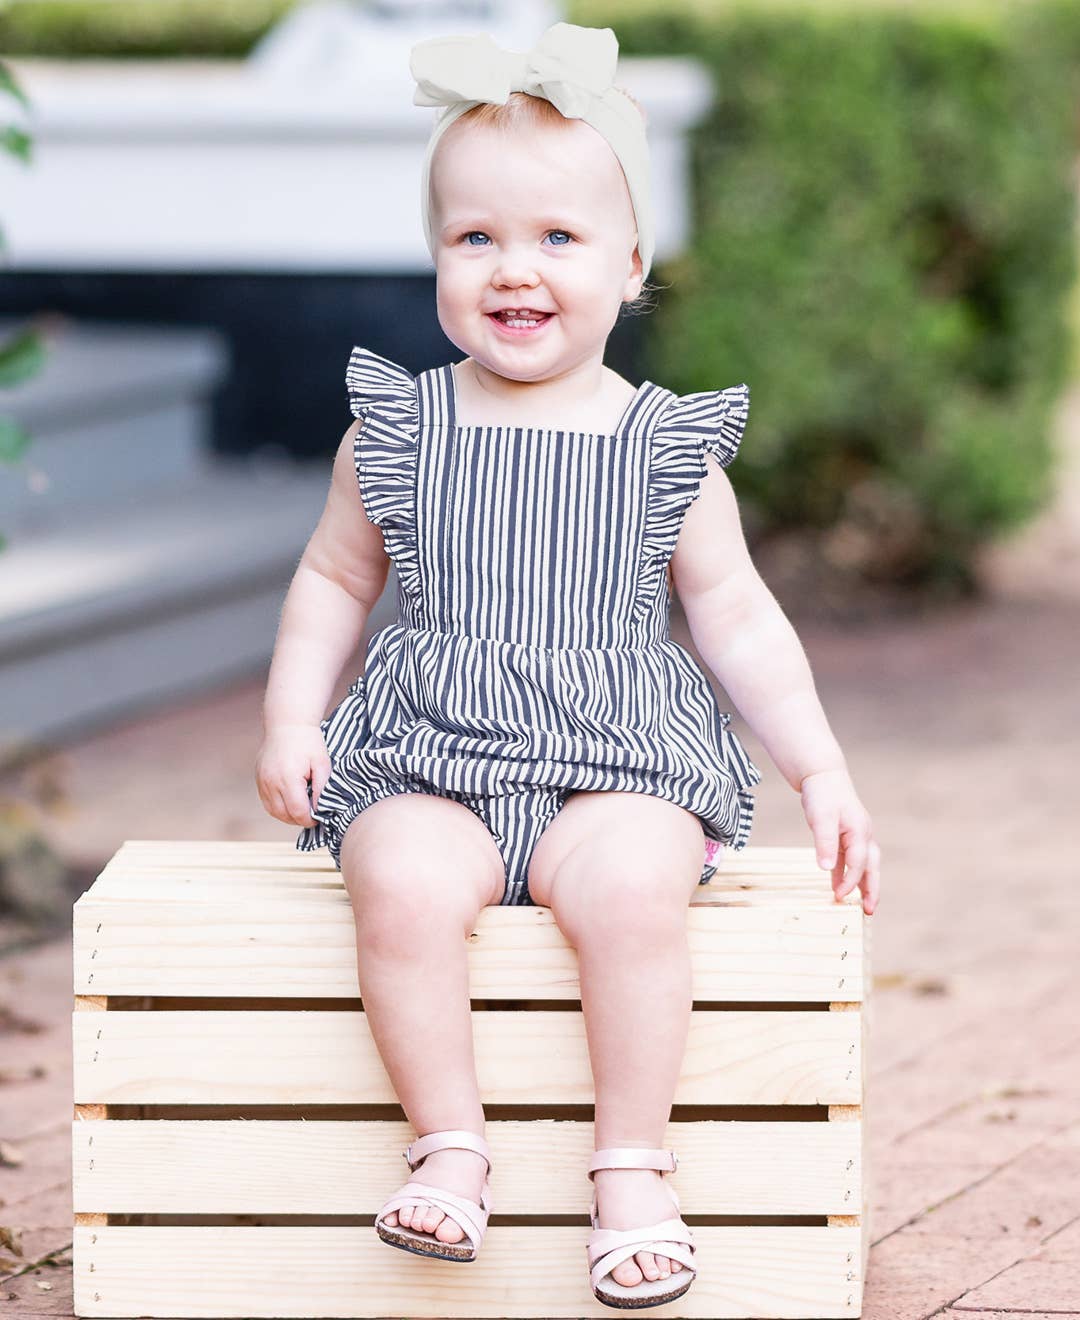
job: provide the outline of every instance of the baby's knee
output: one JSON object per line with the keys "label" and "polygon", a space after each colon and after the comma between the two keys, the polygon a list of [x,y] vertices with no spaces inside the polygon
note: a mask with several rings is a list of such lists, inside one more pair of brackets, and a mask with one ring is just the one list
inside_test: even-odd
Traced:
{"label": "baby's knee", "polygon": [[635,852],[597,838],[594,848],[582,847],[563,863],[551,887],[551,907],[558,925],[577,948],[596,940],[624,950],[638,942],[644,949],[685,931],[688,902],[686,887],[672,871],[670,860],[654,854]]}
{"label": "baby's knee", "polygon": [[396,931],[404,943],[426,929],[438,929],[455,920],[468,934],[473,927],[478,910],[503,880],[502,863],[489,834],[485,838],[495,856],[485,855],[484,839],[476,839],[476,830],[487,834],[484,826],[461,803],[422,794],[396,794],[375,802],[358,815],[346,831],[340,851],[342,876],[358,922],[392,940]]}

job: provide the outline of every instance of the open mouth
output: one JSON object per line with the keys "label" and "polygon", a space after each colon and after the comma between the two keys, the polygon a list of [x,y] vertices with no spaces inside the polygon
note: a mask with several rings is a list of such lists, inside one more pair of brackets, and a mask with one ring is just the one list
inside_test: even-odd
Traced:
{"label": "open mouth", "polygon": [[503,332],[516,335],[525,335],[534,333],[553,319],[553,314],[547,313],[514,311],[508,312],[487,313],[489,319]]}

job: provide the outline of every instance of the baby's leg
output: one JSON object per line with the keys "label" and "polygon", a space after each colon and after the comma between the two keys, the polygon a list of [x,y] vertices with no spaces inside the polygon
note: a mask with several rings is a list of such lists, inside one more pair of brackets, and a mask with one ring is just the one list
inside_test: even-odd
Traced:
{"label": "baby's leg", "polygon": [[[504,864],[487,828],[463,803],[435,796],[407,793],[380,799],[360,813],[345,831],[340,854],[341,869],[355,917],[359,985],[367,1022],[397,1096],[418,1136],[441,1129],[466,1129],[484,1136],[485,1120],[476,1080],[467,970],[467,942],[481,908],[500,899],[504,885]],[[426,1182],[478,1201],[487,1165],[479,1154],[459,1148],[433,1152],[406,1180]],[[447,1242],[460,1242],[465,1235],[460,1226],[432,1204],[422,1201],[387,1215],[387,1222],[430,1233]]]}
{"label": "baby's leg", "polygon": [[[662,1146],[686,1047],[692,991],[687,925],[688,905],[702,874],[704,835],[699,819],[678,805],[646,794],[589,790],[573,794],[542,837],[530,861],[529,886],[535,903],[549,906],[562,932],[577,950],[582,1004],[595,1091],[595,1146]],[[625,1230],[669,1218],[676,1212],[656,1170],[612,1169],[594,1173],[600,1227]],[[614,1281],[629,1286],[682,1269],[681,1263],[641,1250],[613,1271]]]}

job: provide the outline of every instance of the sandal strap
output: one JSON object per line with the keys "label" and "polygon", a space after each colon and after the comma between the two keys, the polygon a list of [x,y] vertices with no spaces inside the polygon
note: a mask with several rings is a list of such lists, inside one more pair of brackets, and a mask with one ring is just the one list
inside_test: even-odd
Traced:
{"label": "sandal strap", "polygon": [[696,1274],[695,1255],[692,1232],[682,1219],[669,1219],[650,1226],[626,1230],[595,1229],[590,1235],[587,1246],[591,1282],[594,1289],[600,1280],[639,1251],[648,1250],[679,1261]]}
{"label": "sandal strap", "polygon": [[589,1179],[597,1169],[614,1168],[633,1168],[656,1169],[662,1172],[674,1172],[678,1166],[678,1158],[675,1151],[661,1148],[646,1148],[614,1147],[594,1151],[588,1166]]}
{"label": "sandal strap", "polygon": [[455,1193],[427,1184],[410,1180],[380,1208],[377,1219],[381,1220],[386,1215],[407,1205],[422,1201],[434,1204],[462,1228],[475,1246],[479,1248],[486,1230],[490,1209],[486,1185],[481,1194],[481,1205]]}
{"label": "sandal strap", "polygon": [[483,1156],[491,1170],[490,1148],[485,1138],[468,1130],[438,1130],[419,1137],[405,1149],[402,1153],[411,1170],[415,1170],[425,1157],[432,1152],[446,1148],[458,1148],[471,1150]]}

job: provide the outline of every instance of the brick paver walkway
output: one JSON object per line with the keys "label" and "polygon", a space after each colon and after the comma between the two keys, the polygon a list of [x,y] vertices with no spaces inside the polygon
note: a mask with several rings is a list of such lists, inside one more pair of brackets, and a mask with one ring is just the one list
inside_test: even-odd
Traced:
{"label": "brick paver walkway", "polygon": [[[874,924],[874,1007],[868,1107],[873,1183],[873,1243],[863,1315],[869,1320],[1080,1315],[1080,1061],[1077,766],[1080,762],[1080,608],[997,604],[848,632],[799,624],[821,694],[883,848],[883,897]],[[262,688],[258,680],[74,745],[0,784],[0,795],[20,794],[71,863],[98,868],[125,838],[287,838],[296,831],[263,815],[252,780]],[[70,1314],[70,1065],[71,947],[63,937],[0,958],[0,1320]],[[753,842],[808,844],[799,802],[750,735],[739,729],[764,772]]]}

